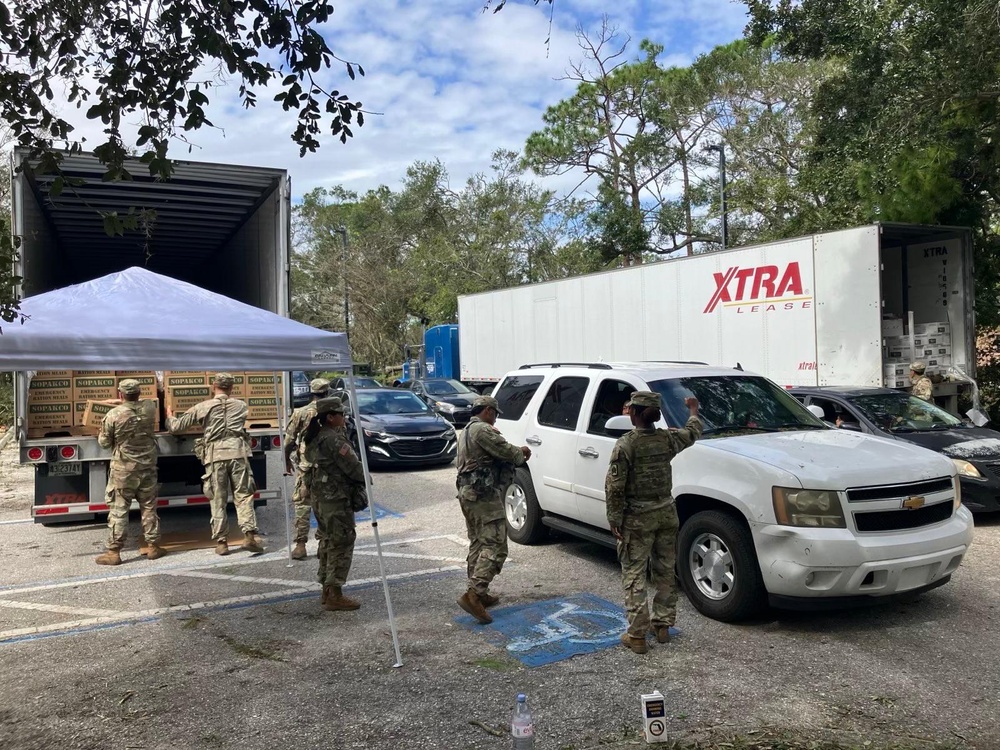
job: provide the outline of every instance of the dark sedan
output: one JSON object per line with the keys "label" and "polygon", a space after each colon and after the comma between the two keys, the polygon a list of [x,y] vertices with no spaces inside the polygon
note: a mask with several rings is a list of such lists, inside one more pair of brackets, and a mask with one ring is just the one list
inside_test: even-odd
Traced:
{"label": "dark sedan", "polygon": [[409,385],[410,390],[419,397],[438,414],[453,424],[457,427],[464,427],[471,418],[471,409],[473,401],[480,395],[456,380],[439,378],[413,380]]}
{"label": "dark sedan", "polygon": [[[370,465],[441,465],[451,463],[457,455],[456,430],[412,393],[397,389],[366,389],[358,391],[358,406]],[[351,427],[352,441],[357,445],[356,430]]]}
{"label": "dark sedan", "polygon": [[962,502],[973,512],[1000,512],[1000,432],[971,425],[932,404],[900,391],[882,388],[819,387],[795,387],[789,391],[807,407],[814,406],[823,411],[825,420],[842,428],[913,443],[947,456],[955,462],[961,481]]}

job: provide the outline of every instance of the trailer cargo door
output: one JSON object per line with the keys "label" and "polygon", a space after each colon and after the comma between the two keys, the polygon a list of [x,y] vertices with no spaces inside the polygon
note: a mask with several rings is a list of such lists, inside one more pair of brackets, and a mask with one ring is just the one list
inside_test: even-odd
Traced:
{"label": "trailer cargo door", "polygon": [[819,385],[847,385],[880,387],[882,383],[881,330],[881,300],[879,262],[879,235],[877,225],[814,236],[814,247],[816,315],[817,367]]}

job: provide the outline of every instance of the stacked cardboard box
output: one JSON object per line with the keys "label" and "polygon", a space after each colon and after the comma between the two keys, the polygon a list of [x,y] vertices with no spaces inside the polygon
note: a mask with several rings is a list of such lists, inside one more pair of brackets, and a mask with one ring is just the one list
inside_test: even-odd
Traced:
{"label": "stacked cardboard box", "polygon": [[[104,419],[109,412],[121,403],[116,401],[87,401],[81,423],[77,428],[78,434],[94,436],[99,434]],[[140,398],[140,402],[151,402],[154,418],[154,431],[160,431],[160,404],[159,399],[148,399]]]}
{"label": "stacked cardboard box", "polygon": [[49,433],[66,433],[72,430],[74,422],[73,385],[73,371],[38,371],[30,381],[28,393],[26,423],[28,437],[43,437]]}
{"label": "stacked cardboard box", "polygon": [[282,373],[246,371],[245,400],[249,408],[247,426],[279,427],[279,409],[283,407],[283,402],[280,398],[276,398],[275,387],[276,379],[278,394],[283,394],[284,379]]}
{"label": "stacked cardboard box", "polygon": [[126,379],[133,379],[139,381],[140,385],[140,399],[158,399],[159,383],[155,372],[151,371],[116,371],[116,385]]}

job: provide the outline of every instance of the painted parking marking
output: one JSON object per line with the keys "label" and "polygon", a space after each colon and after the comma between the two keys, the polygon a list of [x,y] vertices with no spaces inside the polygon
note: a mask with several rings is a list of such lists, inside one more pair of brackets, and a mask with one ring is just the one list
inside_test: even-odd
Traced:
{"label": "painted parking marking", "polygon": [[58,614],[64,614],[94,617],[101,617],[122,615],[121,611],[92,608],[85,608],[35,602],[25,602],[0,599],[0,607],[50,612]]}
{"label": "painted parking marking", "polygon": [[[583,654],[592,653],[618,645],[620,635],[626,630],[627,622],[622,608],[595,595],[585,593],[490,611],[494,618],[492,625],[484,627],[470,616],[457,617],[455,621],[462,626],[483,634],[492,642],[503,647],[513,656],[529,667],[543,666]],[[677,634],[676,629],[671,628],[671,634]]]}
{"label": "painted parking marking", "polygon": [[[373,506],[375,510],[375,519],[380,520],[386,518],[403,518],[404,514],[394,511],[376,503]],[[363,524],[371,521],[371,513],[368,509],[355,513],[355,522],[358,524]],[[317,528],[317,522],[315,516],[310,514],[310,528]]]}

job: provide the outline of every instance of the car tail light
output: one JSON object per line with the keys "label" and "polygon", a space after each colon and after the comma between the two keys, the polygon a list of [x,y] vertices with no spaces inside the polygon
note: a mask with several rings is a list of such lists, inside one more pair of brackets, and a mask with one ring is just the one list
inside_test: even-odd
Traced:
{"label": "car tail light", "polygon": [[281,444],[281,438],[278,436],[272,436],[271,440],[271,444],[272,448],[280,448]]}
{"label": "car tail light", "polygon": [[60,457],[65,460],[71,460],[77,458],[78,454],[78,450],[76,446],[62,446],[59,451]]}
{"label": "car tail light", "polygon": [[251,444],[251,449],[254,450],[258,450],[260,446],[260,442],[258,438],[254,437],[252,437],[250,442]]}
{"label": "car tail light", "polygon": [[42,459],[44,455],[44,451],[38,447],[32,447],[27,450],[26,454],[27,458],[31,461],[38,461]]}

